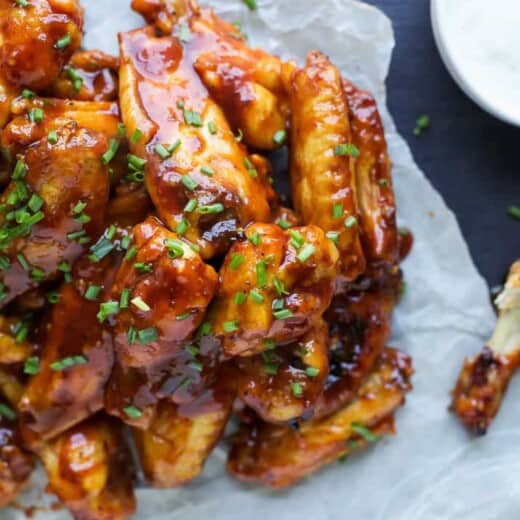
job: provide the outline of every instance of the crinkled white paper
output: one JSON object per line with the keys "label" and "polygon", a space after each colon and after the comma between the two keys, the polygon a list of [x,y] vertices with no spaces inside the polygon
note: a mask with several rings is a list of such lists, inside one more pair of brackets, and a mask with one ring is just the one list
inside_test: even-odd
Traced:
{"label": "crinkled white paper", "polygon": [[[502,411],[487,437],[475,439],[470,437],[448,411],[449,395],[463,358],[477,351],[492,331],[494,320],[485,283],[476,271],[454,216],[415,164],[409,149],[397,132],[385,105],[385,81],[394,41],[390,22],[380,11],[354,0],[258,0],[259,10],[250,13],[240,0],[212,0],[211,4],[230,21],[241,21],[253,44],[287,57],[296,57],[302,63],[307,52],[316,48],[328,53],[348,77],[377,96],[385,123],[394,169],[400,222],[413,230],[416,240],[412,254],[404,266],[408,287],[406,295],[396,314],[392,344],[412,354],[415,361],[414,391],[409,395],[406,406],[397,413],[398,437],[385,439],[367,451],[353,456],[345,464],[333,464],[293,488],[281,493],[271,493],[258,488],[247,488],[230,479],[224,471],[225,451],[219,447],[207,464],[204,474],[188,487],[172,491],[140,489],[138,519],[155,520],[265,520],[341,520],[349,518],[360,520],[512,520],[520,517],[520,383],[512,384]],[[116,53],[116,33],[143,23],[129,11],[130,0],[82,0],[87,12],[86,48],[98,47]],[[69,519],[65,511],[36,515],[36,519]],[[0,515],[1,520],[18,520],[22,514],[13,510],[4,510]]]}

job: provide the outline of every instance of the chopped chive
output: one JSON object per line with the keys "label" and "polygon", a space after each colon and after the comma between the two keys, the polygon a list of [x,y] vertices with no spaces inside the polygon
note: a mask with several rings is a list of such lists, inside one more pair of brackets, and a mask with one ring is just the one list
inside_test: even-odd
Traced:
{"label": "chopped chive", "polygon": [[305,370],[306,375],[310,377],[316,377],[319,375],[320,371],[318,368],[314,367],[307,367]]}
{"label": "chopped chive", "polygon": [[132,143],[137,144],[141,139],[143,135],[143,132],[138,128],[136,128],[131,138]]}
{"label": "chopped chive", "polygon": [[191,37],[191,32],[188,26],[182,23],[179,27],[178,32],[178,36],[180,40],[184,43],[186,43],[190,41]]}
{"label": "chopped chive", "polygon": [[129,167],[137,171],[142,171],[147,162],[147,160],[137,156],[133,154],[128,154],[127,158]]}
{"label": "chopped chive", "polygon": [[357,218],[353,216],[349,216],[345,221],[344,223],[345,227],[350,228],[356,226],[357,222]]}
{"label": "chopped chive", "polygon": [[150,263],[141,262],[137,262],[134,264],[134,268],[138,271],[142,273],[149,273],[153,271],[153,265]]}
{"label": "chopped chive", "polygon": [[54,47],[57,49],[62,50],[70,45],[72,41],[72,38],[70,33],[68,33],[62,37],[55,43]]}
{"label": "chopped chive", "polygon": [[22,98],[27,99],[33,99],[36,95],[34,92],[28,89],[23,89],[21,94]]}
{"label": "chopped chive", "polygon": [[248,238],[248,239],[253,245],[258,246],[261,244],[261,236],[259,232],[253,232]]}
{"label": "chopped chive", "polygon": [[72,232],[67,234],[67,238],[72,241],[74,241],[86,235],[86,231],[84,230],[77,230],[79,231]]}
{"label": "chopped chive", "polygon": [[223,204],[219,203],[214,203],[216,204],[206,205],[202,205],[198,207],[198,211],[199,213],[204,215],[209,214],[217,214],[223,212],[225,208]]}
{"label": "chopped chive", "polygon": [[118,134],[121,138],[124,138],[126,134],[126,127],[123,123],[120,122],[117,124]]}
{"label": "chopped chive", "polygon": [[342,217],[344,210],[343,204],[341,203],[334,203],[333,206],[332,212],[333,218],[338,219]]}
{"label": "chopped chive", "polygon": [[105,165],[109,164],[112,161],[116,154],[119,148],[120,144],[118,140],[112,137],[109,141],[109,148],[102,156],[102,160]]}
{"label": "chopped chive", "polygon": [[276,223],[278,226],[284,230],[288,230],[291,226],[291,224],[284,218],[280,218]]}
{"label": "chopped chive", "polygon": [[252,289],[249,294],[251,298],[254,301],[259,304],[264,302],[264,298],[262,294],[257,290],[256,289]]}
{"label": "chopped chive", "polygon": [[295,249],[300,249],[305,243],[305,238],[299,233],[297,231],[291,230],[290,233],[291,239],[291,243]]}
{"label": "chopped chive", "polygon": [[257,5],[256,0],[243,0],[243,3],[252,11],[256,10],[257,9]]}
{"label": "chopped chive", "polygon": [[189,228],[189,224],[187,220],[183,217],[177,225],[175,230],[178,235],[182,236],[186,233]]}
{"label": "chopped chive", "polygon": [[360,423],[355,422],[351,424],[351,429],[365,440],[368,442],[376,442],[379,438],[379,436],[370,431],[367,427]]}
{"label": "chopped chive", "polygon": [[190,312],[186,312],[182,314],[181,314],[176,317],[176,321],[184,321],[192,316]]}
{"label": "chopped chive", "polygon": [[54,304],[58,302],[60,298],[59,293],[56,291],[51,291],[46,294],[47,301],[52,304]]}
{"label": "chopped chive", "polygon": [[2,403],[0,403],[0,416],[1,416],[8,420],[13,421],[16,419],[16,413],[11,407],[6,404]]}
{"label": "chopped chive", "polygon": [[274,316],[276,320],[284,320],[289,318],[293,316],[293,313],[288,309],[282,309],[273,312],[273,316]]}
{"label": "chopped chive", "polygon": [[211,120],[208,124],[208,129],[210,133],[210,134],[215,135],[217,132],[217,128],[214,122],[212,121]]}
{"label": "chopped chive", "polygon": [[195,357],[196,356],[200,353],[200,349],[195,345],[190,345],[186,347],[186,351],[190,353],[191,355]]}
{"label": "chopped chive", "polygon": [[198,202],[196,199],[190,199],[184,208],[184,211],[188,213],[190,213],[194,211],[197,208]]}
{"label": "chopped chive", "polygon": [[154,148],[155,153],[163,160],[167,159],[171,156],[171,152],[163,145],[161,144],[157,144]]}
{"label": "chopped chive", "polygon": [[198,334],[200,336],[207,336],[211,334],[212,328],[211,323],[207,322],[205,322],[199,327]]}
{"label": "chopped chive", "polygon": [[301,397],[303,394],[303,388],[301,384],[297,382],[294,382],[290,384],[292,392],[293,393],[295,397]]}
{"label": "chopped chive", "polygon": [[387,186],[388,184],[388,180],[383,178],[379,180],[378,183],[381,186]]}
{"label": "chopped chive", "polygon": [[257,283],[257,288],[261,289],[262,288],[266,287],[268,283],[268,276],[266,264],[265,260],[261,260],[263,261],[259,261],[256,265]]}
{"label": "chopped chive", "polygon": [[246,302],[247,296],[244,292],[237,292],[234,297],[234,301],[233,299],[235,305],[241,305]]}
{"label": "chopped chive", "polygon": [[104,302],[100,304],[100,308],[97,317],[100,323],[102,323],[110,316],[118,314],[119,310],[119,302],[115,301],[107,301],[109,302]]}
{"label": "chopped chive", "polygon": [[184,256],[184,244],[178,240],[171,239],[167,239],[163,242],[168,250],[168,256],[173,259],[180,258]]}
{"label": "chopped chive", "polygon": [[316,251],[316,247],[312,244],[306,244],[306,245],[302,247],[302,248],[297,256],[298,260],[303,263],[307,261],[315,252]]}
{"label": "chopped chive", "polygon": [[126,415],[131,419],[137,419],[141,417],[142,413],[135,405],[126,406],[123,410]]}
{"label": "chopped chive", "polygon": [[16,255],[16,256],[20,264],[25,271],[29,271],[30,267],[30,264],[22,253],[20,253]]}
{"label": "chopped chive", "polygon": [[189,367],[198,372],[202,372],[203,368],[203,366],[201,362],[197,360],[191,360],[188,364]]}
{"label": "chopped chive", "polygon": [[171,145],[167,147],[166,146],[167,151],[171,154],[178,149],[181,145],[182,141],[179,139],[176,141]]}
{"label": "chopped chive", "polygon": [[66,72],[68,76],[71,80],[73,84],[73,90],[78,93],[81,89],[83,85],[83,79],[74,69],[70,67],[66,69]]}
{"label": "chopped chive", "polygon": [[197,188],[198,184],[199,183],[188,174],[186,174],[182,177],[181,181],[184,185],[187,188],[191,191],[193,191]]}
{"label": "chopped chive", "polygon": [[185,110],[184,113],[184,118],[186,123],[192,126],[197,127],[201,127],[204,125],[203,124],[200,113],[197,112],[192,110]]}
{"label": "chopped chive", "polygon": [[85,214],[82,214],[80,215],[74,219],[77,222],[81,224],[85,224],[91,221],[91,217]]}
{"label": "chopped chive", "polygon": [[343,156],[348,155],[355,158],[359,157],[360,153],[359,149],[353,144],[351,143],[349,144],[339,144],[335,146],[334,150],[334,154],[337,156]]}
{"label": "chopped chive", "polygon": [[30,270],[30,278],[35,281],[40,282],[45,280],[46,274],[44,270],[40,268],[36,267]]}
{"label": "chopped chive", "polygon": [[87,289],[84,295],[84,297],[88,300],[92,301],[96,301],[98,297],[101,290],[101,287],[96,285],[90,285]]}
{"label": "chopped chive", "polygon": [[180,109],[184,109],[185,105],[185,103],[184,98],[183,100],[182,98],[177,101],[177,107]]}
{"label": "chopped chive", "polygon": [[44,203],[44,200],[36,194],[33,194],[29,200],[27,206],[28,204],[29,209],[34,213],[41,209]]}
{"label": "chopped chive", "polygon": [[135,343],[137,336],[137,330],[132,326],[128,329],[127,334],[127,341],[129,345],[133,345]]}
{"label": "chopped chive", "polygon": [[204,166],[200,168],[201,173],[202,173],[210,177],[215,175],[215,170],[209,166]]}
{"label": "chopped chive", "polygon": [[157,329],[154,326],[149,328],[143,329],[137,332],[137,340],[142,344],[148,344],[158,340],[159,336]]}
{"label": "chopped chive", "polygon": [[420,136],[423,132],[425,129],[429,128],[431,120],[429,115],[424,114],[417,118],[416,123],[416,125],[413,132],[415,136]]}
{"label": "chopped chive", "polygon": [[55,144],[58,142],[58,135],[57,131],[53,130],[48,133],[47,139],[49,143],[54,145]]}
{"label": "chopped chive", "polygon": [[119,305],[120,309],[124,309],[128,308],[129,304],[131,290],[127,288],[123,288],[121,293]]}
{"label": "chopped chive", "polygon": [[6,270],[10,267],[11,263],[9,258],[7,256],[1,255],[0,256],[0,270]]}
{"label": "chopped chive", "polygon": [[284,145],[287,139],[287,134],[285,130],[278,130],[273,137],[273,142],[279,146]]}
{"label": "chopped chive", "polygon": [[512,217],[518,219],[520,219],[520,206],[513,205],[508,208],[508,214]]}
{"label": "chopped chive", "polygon": [[248,157],[244,157],[244,161],[243,159],[244,164],[248,171],[251,177],[256,178],[258,177],[258,172]]}
{"label": "chopped chive", "polygon": [[331,232],[327,232],[326,236],[336,244],[336,245],[339,244],[339,240],[340,234],[339,232],[329,231]]}
{"label": "chopped chive", "polygon": [[243,139],[243,131],[239,128],[237,132],[237,135],[235,136],[235,140],[240,143]]}
{"label": "chopped chive", "polygon": [[109,254],[115,249],[115,244],[111,241],[105,236],[102,236],[95,244],[90,247],[90,253],[89,258],[92,262],[96,263],[100,261]]}
{"label": "chopped chive", "polygon": [[87,207],[87,203],[82,201],[78,201],[74,207],[72,208],[72,212],[74,215],[78,215],[82,213],[85,208]]}
{"label": "chopped chive", "polygon": [[74,366],[86,364],[88,360],[85,356],[81,355],[77,355],[73,356],[70,356],[54,362],[50,364],[50,368],[54,371],[62,371]]}
{"label": "chopped chive", "polygon": [[276,348],[276,341],[273,339],[269,338],[265,338],[262,340],[265,350],[272,350]]}
{"label": "chopped chive", "polygon": [[131,301],[132,304],[140,310],[144,312],[149,312],[151,309],[147,303],[140,297],[139,296],[134,298]]}
{"label": "chopped chive", "polygon": [[15,332],[15,340],[16,344],[21,344],[26,340],[30,330],[30,325],[29,323],[25,321],[20,321],[22,322],[17,323],[16,327],[15,327],[13,332]]}
{"label": "chopped chive", "polygon": [[35,375],[39,373],[39,358],[35,356],[34,356],[27,358],[24,364],[24,374],[31,375]]}
{"label": "chopped chive", "polygon": [[29,120],[33,123],[41,123],[44,119],[44,111],[40,108],[33,108],[29,110],[28,114]]}
{"label": "chopped chive", "polygon": [[122,237],[121,242],[120,240],[120,245],[123,250],[127,250],[131,242],[131,239],[129,235]]}
{"label": "chopped chive", "polygon": [[231,260],[229,266],[232,271],[236,271],[243,263],[245,259],[244,255],[236,253],[231,254]]}
{"label": "chopped chive", "polygon": [[130,261],[134,259],[137,254],[137,248],[134,246],[132,246],[127,252],[124,258],[125,261]]}
{"label": "chopped chive", "polygon": [[222,323],[222,327],[225,332],[230,333],[235,332],[239,330],[239,325],[238,321],[234,320],[235,321],[229,321]]}
{"label": "chopped chive", "polygon": [[27,171],[27,167],[23,160],[19,159],[17,161],[13,170],[12,177],[13,180],[19,180],[26,176]]}
{"label": "chopped chive", "polygon": [[267,363],[263,365],[263,371],[269,375],[277,375],[278,371],[278,366],[274,364],[268,363]]}

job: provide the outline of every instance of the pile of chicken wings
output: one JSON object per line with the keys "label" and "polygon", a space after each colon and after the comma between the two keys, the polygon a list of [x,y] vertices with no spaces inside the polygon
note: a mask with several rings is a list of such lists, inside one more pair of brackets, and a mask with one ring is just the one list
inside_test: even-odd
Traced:
{"label": "pile of chicken wings", "polygon": [[[119,35],[120,57],[80,49],[84,14],[78,0],[0,0],[0,117],[2,157],[0,213],[0,506],[12,502],[27,482],[37,458],[48,472],[49,488],[77,519],[124,519],[135,513],[133,444],[143,474],[150,486],[168,488],[188,483],[197,476],[233,415],[240,423],[231,437],[227,469],[232,476],[276,488],[287,486],[325,465],[394,432],[393,413],[403,404],[413,370],[410,356],[388,346],[392,313],[404,288],[399,264],[411,249],[411,233],[397,229],[391,169],[382,123],[373,96],[355,87],[321,52],[311,51],[303,68],[250,46],[239,26],[225,22],[193,0],[133,0],[132,8],[143,16],[148,26]],[[277,195],[269,157],[282,147],[288,147],[291,197]]]}

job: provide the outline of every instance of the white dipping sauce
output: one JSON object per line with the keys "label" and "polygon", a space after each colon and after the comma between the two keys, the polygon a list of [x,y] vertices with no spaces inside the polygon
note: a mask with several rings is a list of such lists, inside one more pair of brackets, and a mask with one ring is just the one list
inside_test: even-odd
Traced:
{"label": "white dipping sauce", "polygon": [[520,125],[520,0],[433,0],[432,13],[437,41],[445,62],[459,84],[482,107],[509,122]]}

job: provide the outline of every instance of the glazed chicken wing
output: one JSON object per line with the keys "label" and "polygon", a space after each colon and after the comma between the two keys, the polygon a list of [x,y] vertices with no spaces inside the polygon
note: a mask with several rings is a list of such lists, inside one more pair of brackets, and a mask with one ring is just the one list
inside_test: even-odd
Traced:
{"label": "glazed chicken wing", "polygon": [[[217,286],[217,276],[213,268],[203,262],[199,255],[186,243],[181,241],[179,236],[163,227],[157,219],[151,217],[134,229],[134,240],[117,274],[110,301],[105,302],[104,306],[114,306],[114,339],[117,367],[107,388],[105,406],[109,412],[132,424],[144,427],[151,418],[153,410],[144,414],[143,405],[155,404],[155,399],[147,383],[148,379],[155,379],[161,376],[153,373],[157,370],[162,374],[174,369],[167,364],[174,361],[181,361],[194,333],[201,324]],[[134,407],[137,411],[128,414],[129,407]],[[140,390],[145,395],[138,399]]]}
{"label": "glazed chicken wing", "polygon": [[[32,107],[27,114],[12,121],[4,131],[2,143],[16,159],[10,183],[0,198],[2,209],[0,216],[0,255],[2,266],[0,274],[1,306],[5,305],[18,296],[47,280],[55,279],[75,262],[98,237],[103,228],[109,193],[108,167],[103,159],[110,146],[109,137],[111,128],[105,133],[81,126],[76,119],[68,118],[73,111],[71,107],[64,116],[58,107],[50,108],[46,116],[43,108]],[[109,127],[116,126],[114,115],[109,113],[106,117],[100,116],[96,125],[102,130],[104,121]]]}
{"label": "glazed chicken wing", "polygon": [[[34,464],[32,455],[22,448],[22,441],[20,436],[16,419],[16,412],[12,405],[12,401],[4,399],[0,391],[0,508],[11,502],[25,486],[33,469]],[[1,389],[4,385],[0,383]]]}
{"label": "glazed chicken wing", "polygon": [[220,271],[220,287],[207,319],[212,323],[214,335],[222,339],[224,353],[229,356],[246,356],[262,353],[266,347],[266,342],[284,343],[299,338],[309,330],[315,321],[319,319],[330,303],[337,271],[338,252],[334,245],[319,228],[313,226],[292,228],[286,231],[274,224],[254,224],[246,230],[245,239],[236,243],[229,252]]}
{"label": "glazed chicken wing", "polygon": [[135,513],[136,503],[133,491],[134,472],[131,455],[124,438],[122,425],[111,418],[101,415],[97,415],[65,432],[55,439],[42,446],[38,453],[44,465],[49,481],[48,491],[54,492],[70,511],[76,520],[122,520],[130,517]]}
{"label": "glazed chicken wing", "polygon": [[147,480],[155,487],[166,488],[176,487],[187,483],[199,475],[207,458],[218,441],[231,414],[233,398],[233,374],[227,366],[221,373],[218,382],[193,402],[181,406],[164,401],[159,404],[157,414],[148,429],[142,430],[133,429],[133,433],[137,448],[140,462]]}
{"label": "glazed chicken wing", "polygon": [[242,402],[253,410],[264,420],[271,423],[286,422],[299,418],[310,412],[323,392],[329,371],[328,363],[329,349],[328,327],[324,321],[320,320],[300,340],[281,346],[273,345],[273,348],[268,348],[260,355],[236,358],[236,363],[239,370],[237,375],[238,395]]}
{"label": "glazed chicken wing", "polygon": [[120,77],[120,93],[123,118],[131,145],[130,165],[136,171],[145,172],[145,182],[160,218],[173,230],[199,247],[202,257],[206,259],[225,252],[239,229],[254,221],[268,221],[270,216],[266,187],[259,177],[245,150],[235,139],[221,110],[211,98],[193,70],[189,45],[174,37],[156,38],[152,27],[120,35],[121,66]]}
{"label": "glazed chicken wing", "polygon": [[496,300],[499,314],[497,324],[492,336],[479,355],[473,358],[465,360],[453,393],[452,409],[457,413],[462,423],[477,434],[485,434],[499,410],[504,396],[510,381],[520,364],[520,261],[516,261],[512,266],[504,289]]}
{"label": "glazed chicken wing", "polygon": [[286,487],[326,464],[351,451],[353,445],[348,441],[375,440],[377,433],[388,433],[390,428],[385,422],[404,401],[405,394],[411,389],[409,381],[412,373],[410,358],[396,350],[386,349],[375,370],[358,391],[356,399],[348,406],[322,419],[303,423],[298,428],[264,423],[243,424],[239,432],[234,439],[228,462],[228,469],[233,476],[245,481],[256,481],[273,488]]}
{"label": "glazed chicken wing", "polygon": [[115,57],[98,50],[79,51],[73,55],[65,68],[50,87],[48,94],[52,97],[85,101],[115,101],[118,96],[118,80],[119,60]]}
{"label": "glazed chicken wing", "polygon": [[323,54],[314,51],[308,55],[306,67],[288,74],[287,88],[291,95],[291,175],[294,203],[304,222],[320,226],[336,243],[340,252],[341,273],[347,281],[353,280],[365,270],[365,258],[361,245],[359,223],[359,210],[356,199],[354,160],[357,150],[352,143],[352,132],[349,124],[348,111],[339,71]]}

